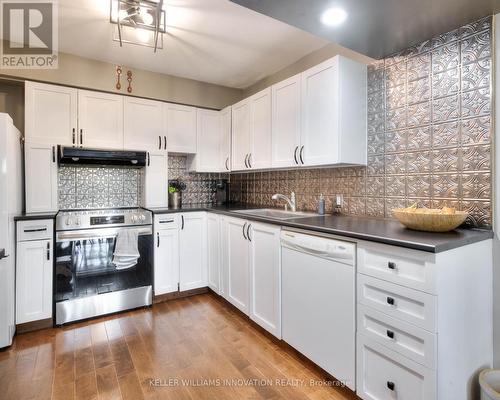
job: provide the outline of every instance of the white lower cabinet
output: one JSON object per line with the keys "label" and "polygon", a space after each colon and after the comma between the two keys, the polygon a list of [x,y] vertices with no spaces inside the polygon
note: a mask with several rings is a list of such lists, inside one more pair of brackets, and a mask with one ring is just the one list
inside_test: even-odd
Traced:
{"label": "white lower cabinet", "polygon": [[357,338],[357,353],[358,375],[357,394],[364,400],[388,400],[392,399],[417,400],[427,400],[436,399],[436,378],[435,371],[428,369],[421,365],[404,357],[395,351],[389,350],[382,345],[358,333]]}
{"label": "white lower cabinet", "polygon": [[249,222],[248,239],[250,242],[250,318],[275,336],[281,339],[281,258],[280,235],[281,228],[271,225]]}
{"label": "white lower cabinet", "polygon": [[[16,269],[16,324],[19,324],[52,318],[53,252],[53,225],[51,220],[44,220],[42,221],[33,221],[33,229],[26,223],[18,223],[18,230],[23,229],[23,234],[18,234],[17,250]],[[37,229],[39,237],[35,237],[31,240],[22,241],[24,233],[29,234]]]}
{"label": "white lower cabinet", "polygon": [[357,394],[364,400],[402,399],[407,400],[469,400],[476,398],[471,394],[478,390],[477,371],[492,364],[492,350],[491,287],[483,284],[492,280],[491,241],[483,241],[436,254],[369,242],[358,242],[357,307]]}
{"label": "white lower cabinet", "polygon": [[222,295],[237,308],[249,316],[252,320],[277,337],[281,339],[281,270],[280,247],[280,227],[229,217],[223,217],[221,224],[221,235]]}
{"label": "white lower cabinet", "polygon": [[180,291],[190,290],[207,286],[207,250],[206,227],[206,212],[191,212],[180,214],[180,231],[179,235],[180,261],[179,275]]}
{"label": "white lower cabinet", "polygon": [[219,215],[211,213],[207,213],[207,252],[208,274],[208,286],[215,292],[219,294],[221,293],[221,278],[220,273],[221,269],[220,244],[220,219]]}
{"label": "white lower cabinet", "polygon": [[159,216],[155,222],[155,241],[156,239],[154,254],[154,291],[155,295],[161,295],[178,291],[179,287],[179,232],[175,216],[166,215],[164,216]]}
{"label": "white lower cabinet", "polygon": [[229,217],[225,219],[225,231],[226,235],[222,240],[226,242],[226,254],[225,254],[227,266],[227,288],[226,299],[241,311],[248,315],[249,311],[249,250],[249,245],[246,236],[246,230],[248,225],[247,220]]}

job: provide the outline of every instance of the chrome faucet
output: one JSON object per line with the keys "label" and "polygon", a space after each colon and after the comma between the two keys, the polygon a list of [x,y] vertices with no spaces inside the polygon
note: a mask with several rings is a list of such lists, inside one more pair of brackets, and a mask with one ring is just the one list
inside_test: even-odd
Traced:
{"label": "chrome faucet", "polygon": [[273,200],[277,200],[281,199],[286,201],[287,203],[285,206],[285,210],[287,209],[287,205],[288,205],[289,205],[292,212],[296,212],[296,201],[295,194],[296,193],[292,192],[290,198],[282,194],[274,194],[272,197]]}

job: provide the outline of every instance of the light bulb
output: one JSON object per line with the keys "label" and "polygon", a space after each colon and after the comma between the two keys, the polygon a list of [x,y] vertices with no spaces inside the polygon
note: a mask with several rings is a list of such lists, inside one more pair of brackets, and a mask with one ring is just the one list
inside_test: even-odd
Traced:
{"label": "light bulb", "polygon": [[140,15],[145,25],[152,25],[153,21],[153,17],[146,7],[140,7],[139,12]]}
{"label": "light bulb", "polygon": [[136,32],[137,37],[141,42],[146,43],[149,41],[150,37],[150,35],[148,31],[144,29],[140,28],[138,28],[137,27]]}
{"label": "light bulb", "polygon": [[323,13],[321,17],[321,21],[324,25],[331,26],[337,26],[343,23],[347,18],[347,13],[344,9],[340,8],[332,8],[328,9],[324,12]]}

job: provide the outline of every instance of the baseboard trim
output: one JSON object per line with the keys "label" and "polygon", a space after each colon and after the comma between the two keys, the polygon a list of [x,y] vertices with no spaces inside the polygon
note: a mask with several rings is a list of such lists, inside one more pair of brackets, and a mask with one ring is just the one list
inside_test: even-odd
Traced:
{"label": "baseboard trim", "polygon": [[181,291],[155,296],[154,295],[153,304],[156,304],[172,300],[183,298],[206,293],[209,291],[209,287],[203,287],[201,288],[193,289],[185,291]]}
{"label": "baseboard trim", "polygon": [[39,320],[25,323],[19,324],[16,325],[16,334],[25,333],[34,331],[53,327],[53,321],[52,317],[47,319]]}

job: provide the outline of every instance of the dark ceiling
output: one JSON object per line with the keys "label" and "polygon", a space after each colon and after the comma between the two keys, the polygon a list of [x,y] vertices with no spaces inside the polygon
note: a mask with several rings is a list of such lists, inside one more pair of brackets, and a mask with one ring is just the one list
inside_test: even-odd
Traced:
{"label": "dark ceiling", "polygon": [[[236,3],[294,26],[371,57],[378,59],[435,36],[449,31],[485,16],[500,12],[500,0],[230,0]],[[340,27],[326,27],[319,21],[323,10],[334,6],[347,10],[348,18]]]}

